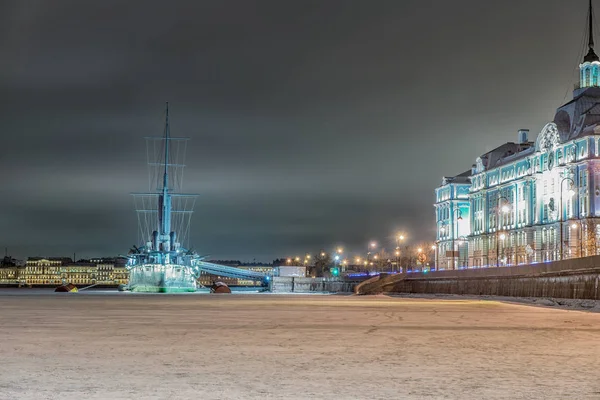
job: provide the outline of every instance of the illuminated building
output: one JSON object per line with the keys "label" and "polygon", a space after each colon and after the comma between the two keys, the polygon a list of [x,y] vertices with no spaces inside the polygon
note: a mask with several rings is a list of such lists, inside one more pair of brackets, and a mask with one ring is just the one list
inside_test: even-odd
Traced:
{"label": "illuminated building", "polygon": [[25,268],[18,272],[18,279],[19,283],[29,285],[38,285],[43,284],[58,285],[62,283],[61,276],[63,275],[62,266],[72,263],[71,258],[55,258],[51,257],[47,258],[37,257],[30,257],[26,262]]}
{"label": "illuminated building", "polygon": [[110,259],[90,260],[90,262],[78,262],[74,263],[68,258],[54,258],[30,257],[24,266],[3,265],[0,269],[0,284],[9,285],[15,285],[38,286],[42,285],[55,286],[68,283],[80,286],[96,284],[103,285],[110,285],[127,284],[129,273],[125,266],[124,259]]}
{"label": "illuminated building", "polygon": [[17,283],[18,271],[19,267],[11,265],[2,265],[0,268],[0,285],[13,285]]}
{"label": "illuminated building", "polygon": [[439,269],[455,269],[464,266],[467,252],[467,243],[465,239],[470,233],[469,217],[470,211],[469,191],[471,186],[470,181],[470,176],[471,170],[454,177],[444,177],[441,186],[436,189],[436,216],[438,237],[437,238],[437,264]]}
{"label": "illuminated building", "polygon": [[[579,82],[573,93],[573,99],[557,109],[554,119],[543,128],[534,142],[528,141],[528,130],[519,130],[517,143],[507,143],[477,158],[471,170],[454,178],[445,178],[442,186],[436,189],[436,208],[438,263],[444,269],[464,267],[462,262],[452,262],[455,247],[449,243],[465,238],[468,242],[468,257],[464,265],[470,267],[502,266],[543,262],[600,254],[600,127],[600,61],[594,50],[592,23],[592,10],[590,3],[588,41],[588,52],[580,66]],[[468,196],[463,192],[468,186]]]}

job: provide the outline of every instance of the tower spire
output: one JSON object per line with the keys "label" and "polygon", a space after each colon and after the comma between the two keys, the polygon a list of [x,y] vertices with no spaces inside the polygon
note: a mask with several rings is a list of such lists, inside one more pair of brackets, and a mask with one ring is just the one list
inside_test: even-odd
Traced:
{"label": "tower spire", "polygon": [[589,21],[588,32],[588,49],[589,49],[587,54],[584,58],[584,62],[591,62],[600,60],[594,51],[593,23],[593,11],[592,0],[589,0],[588,23]]}
{"label": "tower spire", "polygon": [[593,34],[593,30],[592,11],[593,13],[592,4],[592,0],[589,0],[589,36],[588,47],[593,50],[594,44]]}

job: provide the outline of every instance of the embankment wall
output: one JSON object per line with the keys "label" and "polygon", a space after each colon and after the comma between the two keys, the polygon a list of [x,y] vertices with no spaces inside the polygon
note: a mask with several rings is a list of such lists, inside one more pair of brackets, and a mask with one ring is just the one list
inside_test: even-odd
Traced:
{"label": "embankment wall", "polygon": [[580,299],[600,299],[599,281],[600,277],[600,256],[589,257],[512,267],[496,267],[477,269],[437,271],[426,273],[411,273],[394,277],[391,281],[383,282],[376,291],[397,293],[458,294],[506,296],[523,297],[546,297]]}
{"label": "embankment wall", "polygon": [[318,292],[337,293],[347,293],[352,292],[356,283],[352,282],[346,282],[342,279],[338,278],[316,278],[294,277],[274,277],[271,286],[271,291],[274,293],[314,293]]}

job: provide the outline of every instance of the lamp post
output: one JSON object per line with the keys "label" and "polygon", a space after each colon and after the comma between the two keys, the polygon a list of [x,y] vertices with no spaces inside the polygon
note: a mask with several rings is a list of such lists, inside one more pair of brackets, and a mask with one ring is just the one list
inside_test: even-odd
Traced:
{"label": "lamp post", "polygon": [[573,230],[577,230],[579,226],[579,231],[578,238],[580,250],[579,255],[580,258],[583,257],[582,234],[581,223],[578,224],[578,223],[573,222],[569,227],[569,237],[571,237],[571,231]]}
{"label": "lamp post", "polygon": [[375,249],[377,245],[378,244],[374,241],[371,241],[368,245],[367,258],[367,262],[369,262],[370,261],[371,249]]}
{"label": "lamp post", "polygon": [[[505,233],[503,233],[499,235],[499,240],[500,240],[504,241],[506,237]],[[499,262],[499,251],[498,242],[497,245],[497,265]],[[504,249],[504,244],[503,247]]]}
{"label": "lamp post", "polygon": [[[440,240],[438,243],[438,249],[436,253],[436,257],[439,252],[439,242],[440,242],[445,238],[445,234],[446,228],[443,226],[441,226],[439,230],[440,232]],[[448,262],[447,257],[447,244],[443,246],[446,250],[446,254],[444,259],[446,264],[445,270],[447,267]]]}
{"label": "lamp post", "polygon": [[400,269],[400,256],[401,252],[400,247],[400,243],[405,239],[404,235],[401,234],[397,236],[397,245],[395,255],[396,253],[396,267],[399,273]]}
{"label": "lamp post", "polygon": [[[342,247],[338,247],[336,250],[336,253],[335,260],[338,261],[341,259],[343,253],[343,249]],[[340,268],[341,270],[341,267]]]}
{"label": "lamp post", "polygon": [[[570,181],[572,186],[575,186],[575,183],[573,179],[569,177],[566,177],[561,180],[560,187],[560,213],[559,217],[560,235],[560,260],[563,260],[563,249],[564,245],[563,240],[563,218],[564,220],[563,211],[563,183],[566,181]],[[569,191],[569,197],[572,197],[575,193],[572,188]]]}
{"label": "lamp post", "polygon": [[456,262],[455,243],[455,239],[458,234],[458,221],[463,219],[462,218],[462,212],[459,206],[454,207],[454,211],[458,211],[458,215],[456,219],[456,225],[453,220],[452,223],[452,256],[452,265],[451,269],[454,270],[456,269]]}
{"label": "lamp post", "polygon": [[[463,268],[463,269],[468,267],[467,264],[467,256],[468,256],[467,252],[468,252],[466,248],[463,252],[464,252],[464,256],[462,264]],[[464,245],[468,244],[468,243],[467,239],[463,236],[460,238],[459,245]],[[460,246],[459,248],[459,257],[460,255]]]}
{"label": "lamp post", "polygon": [[[500,225],[501,227],[500,220],[500,211],[507,214],[510,210],[509,206],[505,204],[501,206],[501,200],[503,200],[507,203],[511,203],[506,197],[498,195],[498,203],[496,209],[496,217],[497,215],[496,224],[496,263],[499,268],[499,239]],[[504,233],[502,235],[502,241],[506,237]]]}

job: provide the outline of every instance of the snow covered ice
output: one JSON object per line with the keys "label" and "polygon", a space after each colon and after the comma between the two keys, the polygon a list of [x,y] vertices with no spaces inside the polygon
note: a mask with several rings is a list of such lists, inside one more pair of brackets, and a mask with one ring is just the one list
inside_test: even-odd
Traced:
{"label": "snow covered ice", "polygon": [[585,312],[469,299],[461,300],[342,296],[228,295],[189,294],[185,295],[154,295],[123,293],[50,294],[18,290],[0,292],[0,399],[17,399],[335,399],[600,399],[597,369],[600,362],[600,314]]}

